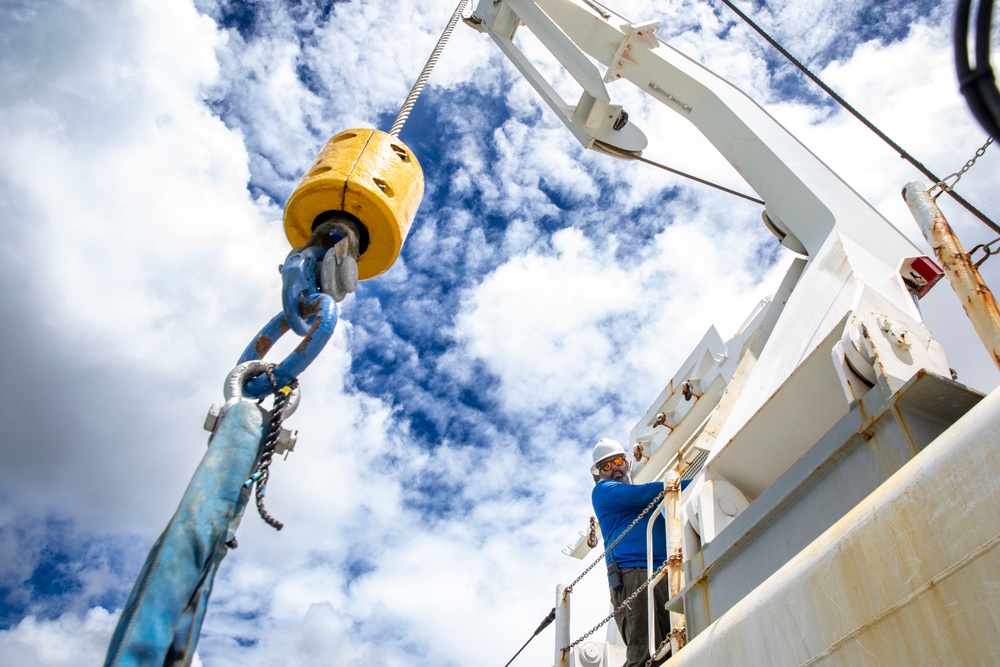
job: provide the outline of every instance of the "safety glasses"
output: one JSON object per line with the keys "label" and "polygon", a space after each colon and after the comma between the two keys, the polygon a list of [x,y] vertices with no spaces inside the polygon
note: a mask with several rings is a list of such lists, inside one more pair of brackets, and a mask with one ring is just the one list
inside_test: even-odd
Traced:
{"label": "safety glasses", "polygon": [[616,467],[621,466],[624,462],[624,457],[620,456],[617,456],[612,459],[607,460],[601,465],[601,469],[606,472],[610,470],[613,466]]}

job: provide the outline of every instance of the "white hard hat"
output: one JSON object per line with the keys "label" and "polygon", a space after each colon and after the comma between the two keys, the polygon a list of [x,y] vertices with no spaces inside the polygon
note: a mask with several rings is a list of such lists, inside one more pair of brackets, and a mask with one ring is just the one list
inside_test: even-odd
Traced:
{"label": "white hard hat", "polygon": [[607,438],[602,438],[595,446],[593,452],[593,464],[591,468],[591,472],[594,476],[598,474],[598,463],[610,457],[620,455],[627,459],[627,455],[622,444],[615,440]]}

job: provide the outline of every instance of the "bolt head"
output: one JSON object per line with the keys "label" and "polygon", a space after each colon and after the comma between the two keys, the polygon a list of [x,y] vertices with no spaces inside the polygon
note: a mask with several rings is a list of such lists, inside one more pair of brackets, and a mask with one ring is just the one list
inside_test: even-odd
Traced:
{"label": "bolt head", "polygon": [[275,454],[281,454],[292,451],[293,451],[297,440],[298,434],[298,430],[292,430],[282,427],[279,432],[275,447]]}
{"label": "bolt head", "polygon": [[204,423],[204,429],[209,432],[214,432],[219,422],[221,416],[223,405],[215,403],[210,406],[210,407]]}

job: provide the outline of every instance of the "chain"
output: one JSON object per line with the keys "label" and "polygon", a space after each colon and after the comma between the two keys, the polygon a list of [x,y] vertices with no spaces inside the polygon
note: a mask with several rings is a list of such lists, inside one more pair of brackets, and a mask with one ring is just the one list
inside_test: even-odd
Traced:
{"label": "chain", "polygon": [[[564,594],[568,595],[576,584],[580,582],[624,537],[653,508],[658,505],[661,500],[668,491],[675,491],[679,489],[679,481],[675,481],[658,494],[639,514],[613,542],[568,586],[564,590]],[[669,558],[635,591],[605,618],[579,638],[563,649],[566,654],[586,639],[608,622],[638,596],[655,579],[661,576],[669,565]]]}
{"label": "chain", "polygon": [[674,632],[672,629],[661,642],[652,653],[650,657],[642,667],[651,667],[651,666],[655,659],[655,657],[665,645],[671,641]]}
{"label": "chain", "polygon": [[995,249],[992,247],[1000,241],[1000,237],[994,240],[986,244],[979,244],[972,248],[967,254],[969,261],[972,262],[972,255],[979,250],[984,251],[984,256],[980,260],[973,262],[974,265],[977,269],[991,256],[1000,254],[1000,248]]}
{"label": "chain", "polygon": [[[932,199],[935,199],[941,194],[946,191],[951,191],[961,178],[976,162],[979,158],[983,156],[987,148],[993,141],[993,137],[988,137],[984,144],[976,150],[974,156],[966,162],[964,166],[958,171],[951,174],[934,185],[929,191],[929,194],[933,192],[935,188],[939,188],[940,191],[932,195]],[[951,178],[955,179],[951,183],[947,183]]]}
{"label": "chain", "polygon": [[625,529],[613,543],[609,546],[568,586],[564,589],[567,594],[572,592],[574,586],[600,562],[606,554],[612,550],[637,523],[654,507],[658,504],[668,490],[676,490],[676,488],[666,489],[658,494],[649,505],[647,505],[631,524]]}
{"label": "chain", "polygon": [[591,629],[564,649],[564,652],[568,652],[586,639],[600,628],[607,623],[618,613],[628,606],[630,608],[629,603],[633,601],[640,593],[644,591],[653,580],[658,578],[669,567],[669,560],[663,562],[652,575],[610,614]]}
{"label": "chain", "polygon": [[586,542],[588,547],[592,548],[596,547],[598,543],[598,539],[596,531],[597,524],[595,516],[591,516],[589,522],[589,531]]}
{"label": "chain", "polygon": [[[268,368],[266,373],[271,384],[274,389],[274,404],[272,408],[269,431],[264,443],[261,459],[251,480],[256,483],[255,494],[256,505],[260,516],[265,522],[276,530],[280,531],[284,524],[276,519],[268,513],[264,506],[264,497],[269,476],[269,469],[281,429],[286,405],[291,391],[286,392],[278,388],[272,369]],[[294,390],[298,384],[297,378],[288,386],[288,390]]]}

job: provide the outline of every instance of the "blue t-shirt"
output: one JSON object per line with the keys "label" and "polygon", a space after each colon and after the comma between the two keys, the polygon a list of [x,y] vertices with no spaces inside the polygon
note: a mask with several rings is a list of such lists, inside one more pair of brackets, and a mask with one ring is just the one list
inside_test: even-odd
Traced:
{"label": "blue t-shirt", "polygon": [[[592,494],[592,503],[600,525],[605,545],[611,545],[638,515],[664,488],[661,482],[638,485],[627,484],[611,480],[603,480],[594,487]],[[665,521],[662,513],[650,510],[613,549],[613,557],[619,568],[646,567],[646,533],[650,517],[655,516],[652,539],[653,547],[653,568],[659,567],[667,558],[665,531]],[[610,565],[612,552],[605,555],[606,563]]]}

